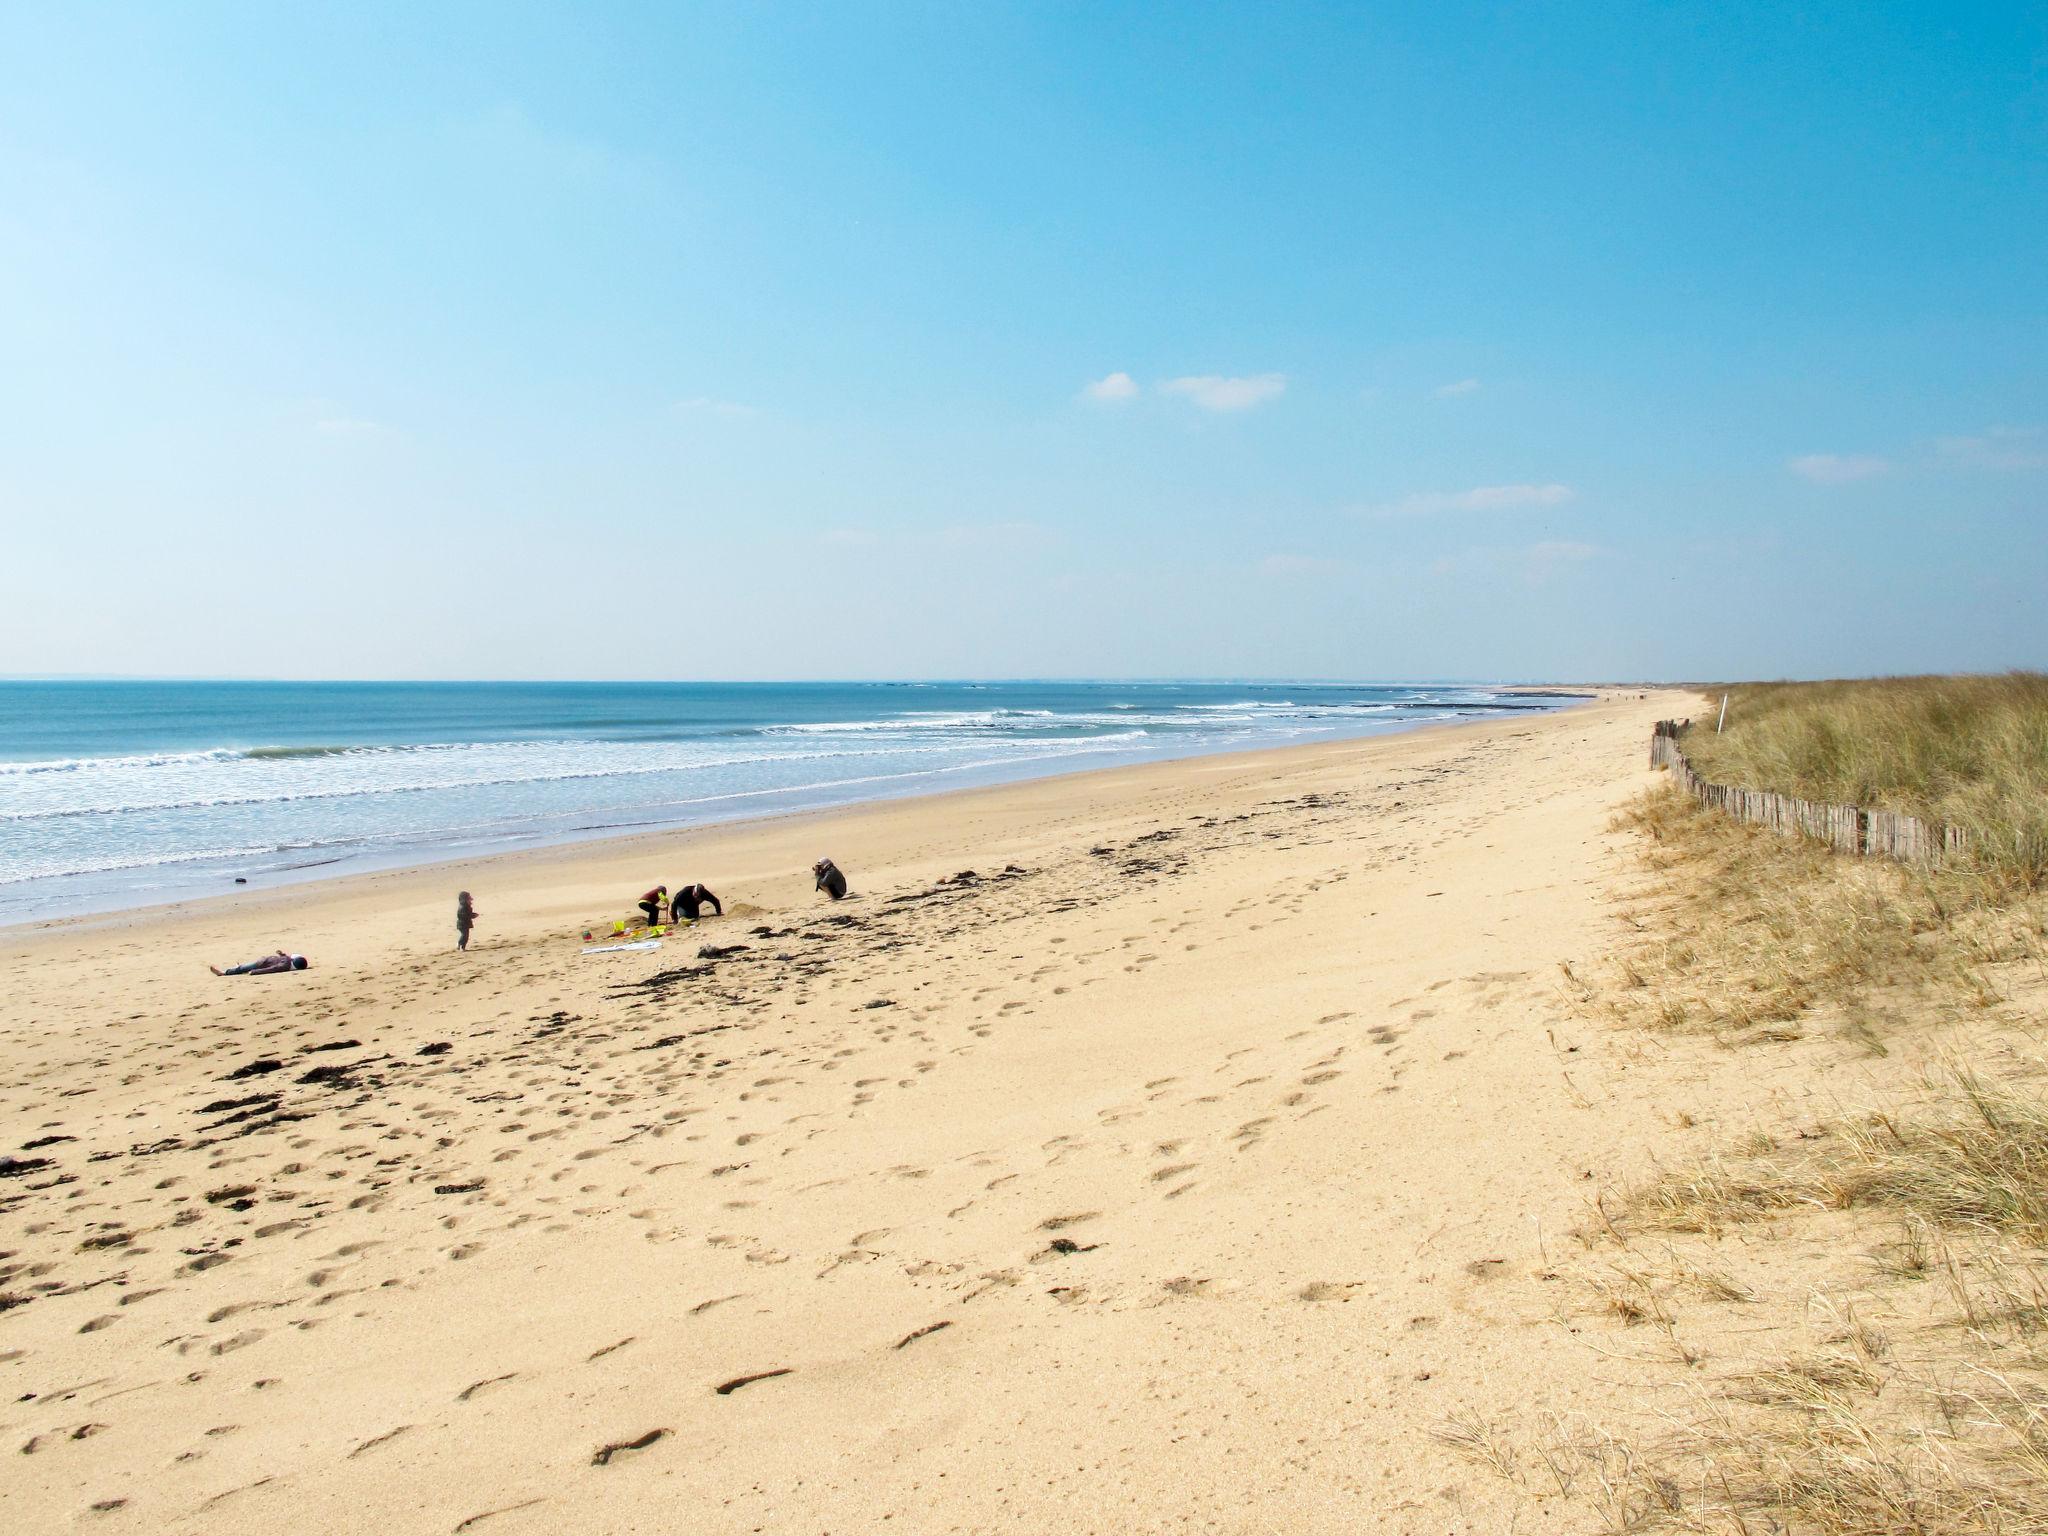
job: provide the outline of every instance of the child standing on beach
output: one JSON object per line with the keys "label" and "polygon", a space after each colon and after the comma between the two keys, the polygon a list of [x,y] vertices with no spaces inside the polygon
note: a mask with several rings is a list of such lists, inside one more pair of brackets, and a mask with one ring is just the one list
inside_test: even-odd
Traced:
{"label": "child standing on beach", "polygon": [[477,913],[473,905],[471,893],[464,891],[459,894],[456,921],[459,950],[466,950]]}

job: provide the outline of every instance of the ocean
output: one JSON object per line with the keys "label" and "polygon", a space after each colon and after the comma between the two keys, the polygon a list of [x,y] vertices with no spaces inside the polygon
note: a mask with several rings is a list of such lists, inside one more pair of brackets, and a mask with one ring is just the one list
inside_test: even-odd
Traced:
{"label": "ocean", "polygon": [[1479,685],[1190,682],[789,683],[785,684],[405,683],[0,680],[0,924],[113,909],[312,878],[650,828],[689,825],[1134,762],[1400,730],[1423,723],[1558,707],[1572,696],[1514,694]]}

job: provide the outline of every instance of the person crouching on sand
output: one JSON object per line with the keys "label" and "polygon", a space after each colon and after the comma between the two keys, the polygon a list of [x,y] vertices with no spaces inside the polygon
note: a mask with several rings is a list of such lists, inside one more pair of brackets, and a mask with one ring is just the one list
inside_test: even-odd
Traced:
{"label": "person crouching on sand", "polygon": [[846,878],[830,858],[821,858],[813,867],[816,890],[824,891],[835,901],[842,899],[846,896],[848,888]]}
{"label": "person crouching on sand", "polygon": [[697,921],[703,905],[710,905],[715,915],[723,916],[721,900],[703,884],[691,883],[680,888],[674,893],[671,903],[671,916],[676,921]]}
{"label": "person crouching on sand", "polygon": [[266,975],[307,969],[309,964],[306,956],[280,950],[261,959],[224,969],[218,966],[208,967],[217,976],[233,976],[249,974]]}
{"label": "person crouching on sand", "polygon": [[464,891],[459,894],[456,916],[456,926],[458,938],[458,950],[466,950],[477,913],[473,905],[471,893]]}
{"label": "person crouching on sand", "polygon": [[637,904],[639,908],[645,915],[646,925],[652,927],[659,923],[661,910],[667,899],[669,889],[664,885],[660,885],[644,894]]}

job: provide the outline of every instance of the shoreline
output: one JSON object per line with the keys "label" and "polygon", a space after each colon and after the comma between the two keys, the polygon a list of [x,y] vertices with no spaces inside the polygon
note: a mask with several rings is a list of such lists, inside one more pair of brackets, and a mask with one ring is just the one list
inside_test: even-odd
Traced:
{"label": "shoreline", "polygon": [[[601,828],[583,834],[540,835],[539,840],[492,852],[453,853],[440,857],[399,854],[390,863],[344,855],[327,863],[347,863],[352,867],[328,874],[281,871],[257,885],[134,905],[0,920],[0,947],[29,934],[60,933],[169,919],[231,903],[238,909],[271,897],[279,906],[350,882],[437,872],[494,871],[500,863],[656,840],[670,840],[795,820],[856,814],[869,807],[946,801],[956,797],[1156,769],[1183,762],[1234,761],[1382,741],[1511,722],[1523,715],[1485,714],[1469,719],[1435,720],[1364,732],[1247,748],[1235,747],[985,780],[942,788],[918,788],[820,804],[692,822],[656,823],[633,829]],[[1541,684],[1499,685],[1501,695],[1559,699],[1555,708],[1527,712],[1535,718],[1567,713],[1626,691],[1609,686]]]}

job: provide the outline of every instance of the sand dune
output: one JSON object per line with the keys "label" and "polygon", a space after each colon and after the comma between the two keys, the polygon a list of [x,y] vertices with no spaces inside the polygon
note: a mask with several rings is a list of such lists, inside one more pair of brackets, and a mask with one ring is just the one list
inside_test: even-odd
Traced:
{"label": "sand dune", "polygon": [[[1569,712],[1358,743],[1131,769],[859,810],[394,874],[0,938],[0,1293],[0,1438],[12,1530],[633,1531],[1507,1529],[1511,1503],[1430,1433],[1460,1406],[1601,1391],[1600,1358],[1557,1342],[1539,1256],[1580,1216],[1585,1181],[1638,1158],[1669,1082],[1573,1015],[1558,964],[1597,958],[1614,938],[1612,809],[1642,786],[1649,723],[1687,701],[1628,693]],[[625,913],[648,883],[708,881],[733,908],[647,953],[582,956],[582,929]],[[216,980],[204,969],[286,944],[315,957],[304,975]],[[824,851],[850,871],[858,898],[836,906],[810,894],[806,868]],[[452,905],[466,886],[484,913],[470,953],[453,951]]]}

